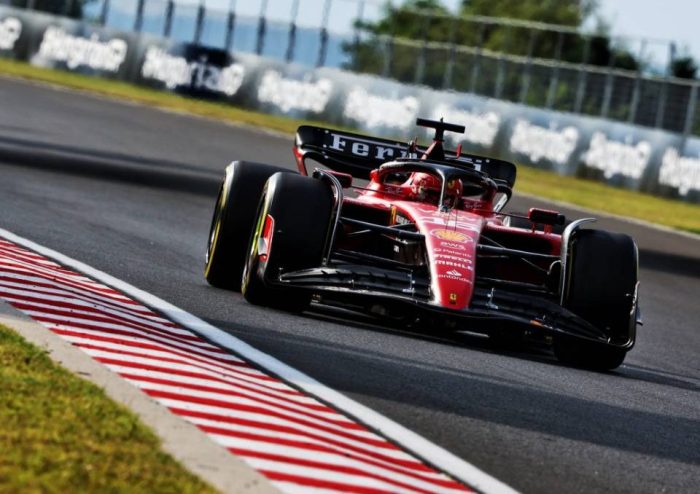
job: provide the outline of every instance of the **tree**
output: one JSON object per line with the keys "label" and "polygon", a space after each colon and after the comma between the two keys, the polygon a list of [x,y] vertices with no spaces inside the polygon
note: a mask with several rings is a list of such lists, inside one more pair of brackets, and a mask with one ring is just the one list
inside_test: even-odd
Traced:
{"label": "tree", "polygon": [[[413,60],[419,50],[415,45],[423,41],[453,43],[458,46],[476,47],[494,52],[548,59],[556,59],[578,64],[583,63],[635,70],[639,66],[636,58],[623,48],[612,46],[607,25],[599,21],[596,34],[587,42],[577,29],[597,12],[598,0],[464,0],[460,12],[463,17],[450,17],[449,13],[438,0],[410,0],[398,8],[386,5],[382,19],[373,23],[366,22],[357,26],[371,37],[363,46],[354,46],[360,53],[354,53],[361,58],[355,61],[355,67],[361,69],[366,66],[371,56],[382,58],[387,56],[386,49],[380,49],[379,39],[394,38],[400,40],[388,49],[414,44],[413,48],[403,50],[413,52]],[[482,17],[511,19],[556,25],[565,29],[542,29],[487,20]],[[401,80],[410,80],[411,76],[394,66],[390,71],[392,75]],[[375,63],[373,72],[380,70],[379,64]]]}
{"label": "tree", "polygon": [[674,77],[688,79],[695,79],[698,69],[696,61],[691,56],[687,55],[682,57],[674,59],[671,63],[671,72]]}
{"label": "tree", "polygon": [[495,17],[501,17],[577,27],[589,16],[593,14],[597,7],[597,0],[541,0],[537,1],[529,0],[463,0],[462,4],[461,13],[468,15],[477,15]]}
{"label": "tree", "polygon": [[422,41],[446,41],[445,35],[450,29],[449,11],[437,0],[410,0],[398,8],[385,3],[383,17],[375,22],[359,22],[356,27],[369,37],[364,41],[345,45],[345,50],[352,55],[349,67],[357,71],[379,74],[406,82],[426,82],[431,85],[439,86],[438,80],[441,80],[445,64],[432,64],[421,67],[415,63],[422,58],[421,53],[425,48]]}

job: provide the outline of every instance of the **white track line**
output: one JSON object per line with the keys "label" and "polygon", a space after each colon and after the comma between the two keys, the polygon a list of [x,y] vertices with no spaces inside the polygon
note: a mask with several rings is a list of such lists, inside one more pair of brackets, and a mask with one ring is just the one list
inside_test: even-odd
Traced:
{"label": "white track line", "polygon": [[0,236],[10,241],[39,253],[114,288],[147,305],[174,321],[192,330],[213,342],[236,353],[312,395],[328,403],[360,421],[434,466],[486,494],[516,494],[515,490],[444,449],[401,425],[373,410],[324,385],[315,379],[286,364],[199,318],[147,292],[81,262],[0,228]]}

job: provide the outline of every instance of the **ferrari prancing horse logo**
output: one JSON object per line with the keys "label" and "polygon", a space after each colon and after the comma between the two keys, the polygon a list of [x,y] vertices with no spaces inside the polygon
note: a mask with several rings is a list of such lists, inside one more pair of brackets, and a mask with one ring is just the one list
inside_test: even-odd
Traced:
{"label": "ferrari prancing horse logo", "polygon": [[464,243],[468,241],[469,237],[464,233],[452,230],[440,229],[435,229],[430,232],[431,235],[439,239],[447,241]]}

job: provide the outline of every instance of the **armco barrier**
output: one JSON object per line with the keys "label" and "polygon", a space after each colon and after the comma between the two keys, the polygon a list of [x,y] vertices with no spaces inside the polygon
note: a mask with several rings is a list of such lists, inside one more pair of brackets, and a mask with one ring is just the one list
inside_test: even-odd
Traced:
{"label": "armco barrier", "polygon": [[269,113],[323,121],[385,136],[409,136],[416,132],[414,123],[417,116],[439,118],[467,125],[466,135],[457,136],[467,149],[564,174],[593,178],[619,186],[700,203],[700,138],[683,139],[681,135],[583,116],[543,110],[469,94],[439,91],[331,68],[316,69],[278,62],[248,54],[231,53],[151,36],[126,33],[37,12],[0,7],[0,56],[28,61],[32,64],[128,81],[202,98],[216,99],[235,105]]}

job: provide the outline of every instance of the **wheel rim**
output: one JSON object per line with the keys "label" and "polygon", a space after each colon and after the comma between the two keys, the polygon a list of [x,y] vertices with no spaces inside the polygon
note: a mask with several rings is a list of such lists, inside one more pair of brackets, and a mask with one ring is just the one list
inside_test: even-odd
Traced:
{"label": "wheel rim", "polygon": [[250,243],[250,247],[248,257],[244,266],[241,288],[242,293],[246,293],[252,276],[258,268],[259,261],[258,250],[258,245],[267,213],[268,208],[267,199],[267,187],[264,188],[260,204],[258,208],[258,213],[256,225]]}
{"label": "wheel rim", "polygon": [[223,184],[220,188],[216,203],[215,209],[210,228],[208,245],[205,258],[205,263],[208,267],[213,254],[220,227],[223,210],[223,196],[224,188]]}

